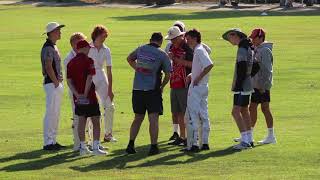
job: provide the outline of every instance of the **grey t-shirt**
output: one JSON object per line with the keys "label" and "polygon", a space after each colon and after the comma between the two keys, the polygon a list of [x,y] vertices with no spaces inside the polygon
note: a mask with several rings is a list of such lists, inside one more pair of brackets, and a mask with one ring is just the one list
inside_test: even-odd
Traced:
{"label": "grey t-shirt", "polygon": [[41,59],[42,69],[42,73],[44,77],[44,84],[51,83],[53,82],[48,75],[45,69],[45,64],[47,63],[48,59],[51,59],[52,61],[52,66],[55,73],[56,77],[58,80],[62,80],[63,78],[61,68],[61,60],[59,51],[57,47],[51,40],[47,39],[47,40],[44,44],[41,51]]}
{"label": "grey t-shirt", "polygon": [[134,51],[134,55],[136,58],[137,62],[136,66],[136,70],[134,79],[133,88],[134,90],[138,90],[147,91],[160,89],[162,77],[162,72],[160,71],[166,72],[170,72],[171,70],[171,63],[167,54],[162,50],[155,44],[148,44],[139,47]]}

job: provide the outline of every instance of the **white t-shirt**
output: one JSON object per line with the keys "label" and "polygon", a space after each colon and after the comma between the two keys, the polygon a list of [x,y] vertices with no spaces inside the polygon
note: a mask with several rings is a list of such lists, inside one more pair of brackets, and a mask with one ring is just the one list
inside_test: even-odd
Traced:
{"label": "white t-shirt", "polygon": [[[194,79],[198,77],[203,71],[205,68],[214,63],[212,61],[210,58],[208,53],[201,43],[199,44],[195,47],[194,52],[194,56],[192,64],[192,76],[191,74],[192,80],[191,85],[193,85],[193,83]],[[198,84],[199,85],[207,85],[209,80],[209,73],[207,73],[201,80]]]}
{"label": "white t-shirt", "polygon": [[72,49],[68,54],[66,58],[64,60],[64,64],[65,74],[67,74],[67,66],[68,64],[71,60],[72,59],[76,56],[76,52]]}
{"label": "white t-shirt", "polygon": [[[98,70],[102,70],[105,63],[107,67],[108,66],[112,66],[111,52],[109,48],[107,46],[103,45],[99,51],[97,48],[93,47],[90,50],[88,56],[94,60],[95,69]],[[93,45],[92,42],[91,45]]]}

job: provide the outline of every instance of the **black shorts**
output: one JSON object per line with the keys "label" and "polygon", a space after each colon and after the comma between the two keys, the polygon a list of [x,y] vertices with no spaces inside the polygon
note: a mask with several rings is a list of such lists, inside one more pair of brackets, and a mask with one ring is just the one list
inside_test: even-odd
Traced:
{"label": "black shorts", "polygon": [[245,107],[249,105],[250,97],[250,95],[244,95],[238,94],[234,94],[234,105],[238,106]]}
{"label": "black shorts", "polygon": [[101,115],[99,107],[99,104],[95,104],[81,105],[77,105],[76,103],[75,108],[75,114],[79,116],[83,116],[87,118],[88,117],[100,116]]}
{"label": "black shorts", "polygon": [[162,94],[160,90],[143,91],[137,90],[133,90],[132,95],[132,105],[134,113],[139,114],[145,114],[147,110],[148,114],[155,113],[159,113],[159,115],[162,115],[163,113]]}
{"label": "black shorts", "polygon": [[270,102],[270,92],[271,91],[267,90],[263,93],[261,93],[258,89],[254,89],[254,93],[252,93],[251,98],[251,102],[253,103],[257,103],[257,104],[261,103]]}

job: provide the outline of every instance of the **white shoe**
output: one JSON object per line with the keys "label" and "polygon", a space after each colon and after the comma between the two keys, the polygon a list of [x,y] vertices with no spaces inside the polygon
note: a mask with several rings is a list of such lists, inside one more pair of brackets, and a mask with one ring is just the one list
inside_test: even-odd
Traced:
{"label": "white shoe", "polygon": [[241,140],[241,137],[236,138],[232,139],[235,141],[233,142],[241,142],[242,138]]}
{"label": "white shoe", "polygon": [[232,149],[239,150],[252,149],[252,146],[249,144],[245,142],[240,142],[240,143],[232,147],[234,148]]}
{"label": "white shoe", "polygon": [[85,148],[80,148],[79,152],[80,150],[80,156],[84,156],[92,153],[93,152],[89,150],[88,147],[83,147]]}
{"label": "white shoe", "polygon": [[76,146],[76,143],[73,147],[74,152],[75,151],[79,151],[80,149],[80,145],[78,143]]}
{"label": "white shoe", "polygon": [[97,150],[93,150],[92,153],[94,155],[98,156],[102,155],[106,155],[109,153],[105,151],[100,149],[95,149]]}
{"label": "white shoe", "polygon": [[118,142],[118,140],[116,138],[115,139],[111,133],[110,134],[106,134],[104,137],[104,141],[107,142]]}
{"label": "white shoe", "polygon": [[264,139],[265,140],[258,141],[258,144],[276,144],[276,142],[277,142],[275,137],[273,136],[269,136]]}

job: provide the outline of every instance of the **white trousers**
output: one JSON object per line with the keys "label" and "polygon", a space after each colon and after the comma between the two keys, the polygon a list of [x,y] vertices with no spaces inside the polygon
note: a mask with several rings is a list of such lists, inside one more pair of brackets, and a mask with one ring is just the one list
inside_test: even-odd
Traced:
{"label": "white trousers", "polygon": [[187,107],[187,111],[185,116],[187,127],[187,143],[189,148],[193,145],[199,146],[199,143],[201,147],[203,143],[204,144],[208,144],[209,141],[210,123],[208,112],[208,100],[207,102],[208,94],[208,86],[206,85],[201,85],[197,86],[193,86],[195,87],[190,86],[188,93]]}
{"label": "white trousers", "polygon": [[114,103],[113,103],[108,95],[108,83],[106,75],[104,71],[105,70],[96,70],[96,75],[93,76],[93,81],[95,85],[96,91],[97,95],[98,94],[100,105],[102,105],[104,109],[104,131],[105,135],[112,134],[113,128],[114,111],[115,111]]}
{"label": "white trousers", "polygon": [[60,116],[60,112],[61,100],[63,92],[63,87],[62,83],[59,83],[59,85],[56,89],[53,83],[49,83],[44,85],[44,89],[46,96],[46,108],[45,115],[43,121],[43,131],[44,145],[56,144],[56,139],[58,128]]}

